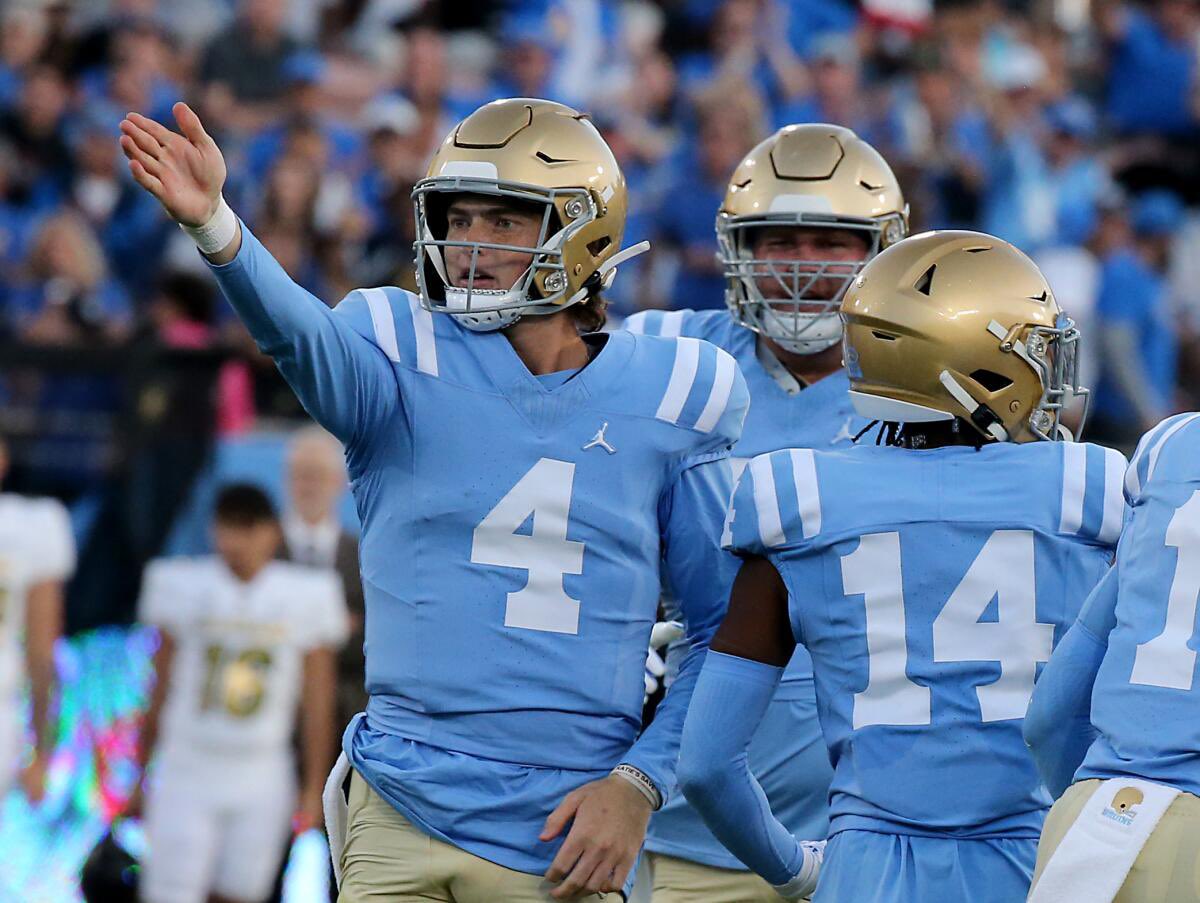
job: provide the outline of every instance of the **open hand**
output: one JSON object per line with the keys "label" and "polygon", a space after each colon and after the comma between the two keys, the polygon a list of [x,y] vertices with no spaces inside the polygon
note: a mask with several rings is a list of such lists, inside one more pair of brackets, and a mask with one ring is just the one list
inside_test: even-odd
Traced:
{"label": "open hand", "polygon": [[174,104],[173,113],[182,134],[174,132],[153,120],[132,111],[120,124],[120,147],[129,160],[130,170],[136,182],[158,200],[171,218],[182,225],[196,227],[204,225],[216,212],[227,171],[223,155],[213,139],[205,131],[198,117],[185,103]]}
{"label": "open hand", "polygon": [[637,788],[621,777],[611,775],[581,786],[567,795],[547,819],[539,839],[546,842],[558,836],[571,823],[567,836],[545,876],[548,881],[556,885],[550,896],[557,900],[568,900],[580,895],[621,891],[639,854],[651,812],[650,804]]}

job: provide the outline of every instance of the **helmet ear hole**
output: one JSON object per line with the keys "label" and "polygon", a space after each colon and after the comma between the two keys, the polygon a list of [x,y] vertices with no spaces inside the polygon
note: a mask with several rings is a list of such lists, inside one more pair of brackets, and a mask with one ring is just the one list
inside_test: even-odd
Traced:
{"label": "helmet ear hole", "polygon": [[970,378],[992,393],[1000,392],[1012,385],[1012,380],[1004,375],[985,369],[979,369],[969,374]]}
{"label": "helmet ear hole", "polygon": [[607,236],[603,236],[590,243],[586,246],[589,253],[594,259],[599,257],[602,252],[611,245],[611,238]]}

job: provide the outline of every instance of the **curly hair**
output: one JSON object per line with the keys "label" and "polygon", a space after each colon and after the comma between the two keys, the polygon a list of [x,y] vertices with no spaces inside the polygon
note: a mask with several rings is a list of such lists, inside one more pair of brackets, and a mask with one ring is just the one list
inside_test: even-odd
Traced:
{"label": "curly hair", "polygon": [[593,292],[585,301],[577,303],[565,309],[567,314],[571,317],[580,333],[598,332],[602,330],[607,321],[607,312],[608,302],[601,292]]}

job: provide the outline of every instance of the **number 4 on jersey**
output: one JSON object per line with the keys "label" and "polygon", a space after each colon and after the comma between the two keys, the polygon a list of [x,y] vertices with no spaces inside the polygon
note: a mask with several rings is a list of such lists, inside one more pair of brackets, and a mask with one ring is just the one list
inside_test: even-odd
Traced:
{"label": "number 4 on jersey", "polygon": [[[976,687],[983,722],[1023,718],[1032,692],[1037,662],[1049,660],[1053,644],[1053,625],[1036,622],[1034,535],[1028,530],[997,530],[988,539],[932,624],[934,662],[998,661],[1001,676],[993,683]],[[865,534],[854,552],[842,558],[843,592],[864,597],[868,668],[868,686],[854,696],[853,725],[855,729],[877,724],[900,725],[923,725],[931,723],[931,689],[916,683],[907,675],[908,653],[900,533]],[[999,615],[994,623],[980,620],[995,597]]]}
{"label": "number 4 on jersey", "polygon": [[[474,530],[471,559],[472,563],[523,569],[529,573],[523,589],[508,594],[504,622],[506,627],[570,634],[578,634],[580,601],[568,596],[563,585],[564,574],[582,574],[585,543],[566,539],[576,464],[542,457],[492,509]],[[533,523],[529,533],[518,532],[531,517]]]}

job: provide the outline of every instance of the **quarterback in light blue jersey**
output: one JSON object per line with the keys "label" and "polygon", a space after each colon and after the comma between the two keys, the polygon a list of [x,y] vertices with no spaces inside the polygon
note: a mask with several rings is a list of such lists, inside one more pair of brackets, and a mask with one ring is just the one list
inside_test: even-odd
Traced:
{"label": "quarterback in light blue jersey", "polygon": [[[353,768],[347,811],[330,792],[325,803],[336,847],[344,823],[340,899],[472,901],[616,898],[635,866],[649,814],[672,792],[680,728],[708,640],[722,616],[737,560],[720,549],[720,519],[732,486],[725,458],[739,437],[748,402],[744,382],[731,355],[697,339],[579,334],[603,323],[602,291],[631,250],[620,251],[626,201],[624,181],[609,148],[585,116],[556,103],[518,98],[485,105],[458,125],[435,154],[428,176],[416,189],[418,296],[393,287],[355,290],[333,310],[294,283],[219,197],[226,170],[220,152],[190,108],[175,106],[183,137],[133,113],[120,127],[133,174],[197,240],[224,291],[263,350],[272,356],[311,414],[344,443],[362,530],[360,558],[366,603],[367,710],[345,732],[344,755]],[[645,651],[658,604],[661,571],[675,586],[693,648],[653,724],[639,736]]]}
{"label": "quarterback in light blue jersey", "polygon": [[[751,151],[734,172],[716,226],[726,279],[727,311],[645,311],[626,320],[625,328],[635,333],[703,338],[728,351],[737,361],[750,389],[752,404],[734,455],[735,478],[749,458],[787,447],[823,449],[848,446],[867,422],[854,412],[842,363],[841,322],[837,308],[845,289],[870,257],[905,235],[908,211],[897,181],[882,156],[848,129],[826,123],[782,128]],[[794,835],[816,839],[825,837],[830,768],[817,717],[811,662],[804,648],[798,647],[750,747],[750,765],[778,817]],[[652,854],[654,903],[703,898],[708,903],[768,903],[779,896],[720,843],[681,794],[651,818],[646,847]],[[668,680],[687,645],[682,640],[668,652]]]}
{"label": "quarterback in light blue jersey", "polygon": [[1072,853],[1072,835],[1088,836],[1094,807],[1101,814],[1123,811],[1108,801],[1132,790],[1138,795],[1127,828],[1156,816],[1158,824],[1136,839],[1112,885],[1119,903],[1196,900],[1200,845],[1200,686],[1197,682],[1197,606],[1200,601],[1200,413],[1183,413],[1165,420],[1143,437],[1130,463],[1124,483],[1130,514],[1120,541],[1116,566],[1091,596],[1039,680],[1024,730],[1049,788],[1060,798],[1050,813],[1039,851],[1037,892],[1052,893],[1040,878],[1049,865],[1055,866],[1054,884],[1069,888],[1077,899],[1094,899],[1088,885],[1107,863],[1090,863]]}
{"label": "quarterback in light blue jersey", "polygon": [[[859,414],[880,421],[879,445],[862,443],[844,450],[785,450],[755,458],[743,473],[730,511],[725,544],[744,558],[727,616],[711,647],[685,725],[678,775],[682,788],[719,838],[790,900],[814,890],[817,903],[902,903],[1017,903],[1028,891],[1040,828],[1050,801],[1021,737],[1021,725],[1037,671],[1110,563],[1123,516],[1121,455],[1070,440],[1057,416],[1074,384],[1076,333],[1032,261],[1003,241],[979,233],[934,232],[903,240],[868,263],[841,303],[851,395]],[[819,717],[833,766],[828,847],[822,847],[797,838],[775,818],[746,764],[745,748],[798,641],[812,656]]]}

